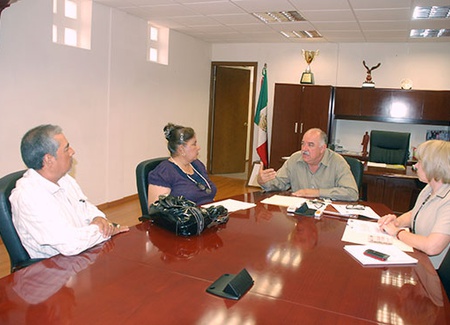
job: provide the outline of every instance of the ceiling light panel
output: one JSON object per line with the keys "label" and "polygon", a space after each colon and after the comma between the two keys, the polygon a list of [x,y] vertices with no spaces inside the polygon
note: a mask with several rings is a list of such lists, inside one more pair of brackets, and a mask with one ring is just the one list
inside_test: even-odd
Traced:
{"label": "ceiling light panel", "polygon": [[292,22],[305,21],[305,19],[296,11],[283,11],[279,12],[264,12],[252,13],[253,15],[262,21],[267,24],[274,23],[281,23]]}
{"label": "ceiling light panel", "polygon": [[413,38],[426,38],[445,37],[449,37],[450,35],[450,29],[412,29],[410,33],[410,37]]}
{"label": "ceiling light panel", "polygon": [[281,31],[281,34],[286,37],[289,38],[322,38],[322,36],[318,31],[312,30],[310,31]]}
{"label": "ceiling light panel", "polygon": [[413,19],[443,19],[450,18],[450,6],[441,6],[443,7],[435,6],[421,7],[417,6],[414,10],[413,15]]}

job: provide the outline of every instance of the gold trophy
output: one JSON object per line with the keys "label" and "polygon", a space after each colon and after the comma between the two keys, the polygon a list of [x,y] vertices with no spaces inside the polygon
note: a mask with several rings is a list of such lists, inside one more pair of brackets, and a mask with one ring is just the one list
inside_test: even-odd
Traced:
{"label": "gold trophy", "polygon": [[314,76],[312,72],[311,71],[310,65],[314,59],[319,54],[319,50],[313,51],[308,51],[302,50],[302,53],[305,60],[307,64],[307,66],[306,70],[302,74],[300,82],[302,84],[314,84]]}

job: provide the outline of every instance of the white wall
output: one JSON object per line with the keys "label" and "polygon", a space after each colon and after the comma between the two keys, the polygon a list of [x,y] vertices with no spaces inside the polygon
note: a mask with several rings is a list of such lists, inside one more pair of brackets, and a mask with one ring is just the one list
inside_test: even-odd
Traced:
{"label": "white wall", "polygon": [[[210,67],[211,61],[258,61],[260,70],[264,63],[268,63],[269,99],[269,120],[271,122],[274,82],[297,83],[306,66],[300,50],[320,50],[320,54],[312,64],[316,84],[344,86],[360,86],[365,79],[366,71],[362,64],[363,59],[371,66],[381,62],[381,67],[372,73],[377,87],[399,88],[401,78],[413,79],[415,89],[450,89],[450,43],[374,44],[324,44],[320,43],[254,44],[208,44],[176,32],[170,32],[169,65],[165,66],[147,62],[145,53],[146,21],[93,2],[92,47],[87,50],[53,44],[51,40],[52,1],[22,1],[13,4],[2,12],[0,23],[0,144],[2,148],[0,159],[0,175],[24,168],[19,151],[20,138],[28,129],[42,123],[60,124],[76,152],[75,176],[86,193],[94,203],[108,202],[136,193],[133,168],[143,159],[167,154],[162,128],[169,121],[194,127],[202,147],[201,158],[206,163]],[[365,129],[362,125],[355,136],[347,136],[346,124],[337,126],[339,142],[350,149],[358,146]],[[414,140],[421,137],[413,135]]]}
{"label": "white wall", "polygon": [[3,152],[0,158],[0,175],[25,168],[21,160],[19,147],[21,138],[28,129],[43,123],[57,124],[63,127],[66,136],[76,152],[76,162],[73,173],[92,202],[97,204],[112,201],[136,193],[134,170],[138,162],[151,157],[168,155],[162,129],[168,121],[193,127],[204,149],[201,153],[201,159],[206,162],[211,45],[176,32],[170,32],[169,55],[169,66],[146,62],[146,34],[147,22],[93,2],[92,46],[90,51],[51,43],[52,1],[18,1],[2,12],[0,23],[0,144]]}
{"label": "white wall", "polygon": [[[212,44],[212,61],[257,61],[259,71],[266,62],[268,66],[269,98],[269,146],[270,144],[274,83],[299,83],[302,72],[306,69],[306,64],[302,56],[302,49],[309,50],[319,50],[319,56],[312,62],[311,67],[315,77],[315,83],[319,85],[345,86],[360,87],[366,78],[366,69],[362,63],[364,59],[370,68],[381,62],[381,66],[372,72],[373,80],[378,88],[400,88],[401,79],[408,78],[412,80],[414,89],[438,90],[450,90],[450,43],[433,43],[426,41],[422,43],[362,43],[334,44],[308,43],[276,44]],[[364,132],[373,129],[385,130],[390,129],[400,131],[411,130],[411,146],[416,146],[425,140],[426,129],[448,129],[448,127],[440,127],[420,125],[345,121],[339,120],[336,125],[336,132],[335,139],[339,139],[339,143],[349,150],[360,151],[362,147],[361,142]],[[259,82],[257,92],[259,94]]]}

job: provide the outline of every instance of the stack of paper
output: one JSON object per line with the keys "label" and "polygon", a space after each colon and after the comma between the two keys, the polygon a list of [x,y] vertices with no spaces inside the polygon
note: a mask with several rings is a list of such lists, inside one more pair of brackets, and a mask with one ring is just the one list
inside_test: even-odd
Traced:
{"label": "stack of paper", "polygon": [[371,208],[367,206],[360,206],[364,208],[360,209],[357,209],[351,208],[351,205],[336,204],[332,204],[332,205],[340,214],[344,216],[353,215],[359,215],[367,217],[373,219],[380,219],[380,216]]}
{"label": "stack of paper", "polygon": [[378,224],[374,222],[358,220],[354,219],[348,219],[346,227],[344,233],[342,237],[342,241],[350,242],[357,244],[369,244],[374,242],[387,244],[389,244],[385,246],[394,246],[398,248],[403,251],[409,252],[413,252],[413,248],[401,241],[385,233],[379,228]]}
{"label": "stack of paper", "polygon": [[307,199],[302,198],[293,196],[275,195],[272,196],[261,201],[261,203],[288,207],[300,207],[303,203],[307,201]]}
{"label": "stack of paper", "polygon": [[[356,259],[360,263],[365,266],[375,266],[398,265],[410,265],[417,264],[418,260],[410,256],[398,248],[391,245],[373,244],[367,245],[347,245],[343,248]],[[386,261],[383,261],[364,255],[364,252],[368,249],[372,249],[379,252],[390,255]]]}
{"label": "stack of paper", "polygon": [[384,163],[368,162],[367,165],[369,167],[379,167],[383,168],[396,169],[405,170],[405,166],[400,164],[388,164]]}

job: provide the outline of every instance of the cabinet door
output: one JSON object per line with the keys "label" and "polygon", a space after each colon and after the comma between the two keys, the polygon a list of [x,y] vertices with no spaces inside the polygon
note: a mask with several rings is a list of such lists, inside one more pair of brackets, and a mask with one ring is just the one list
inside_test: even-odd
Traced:
{"label": "cabinet door", "polygon": [[332,86],[308,86],[302,85],[302,89],[300,105],[300,121],[299,145],[297,150],[301,150],[301,140],[305,132],[312,128],[319,128],[328,134],[329,130],[331,108],[332,90]]}
{"label": "cabinet door", "polygon": [[295,151],[297,150],[299,143],[299,135],[298,137],[299,127],[298,121],[300,106],[301,85],[292,84],[276,84],[275,87],[272,126],[272,139],[270,145],[270,166],[276,169],[280,168],[284,161],[281,157],[289,156]]}
{"label": "cabinet door", "polygon": [[361,103],[361,115],[367,117],[379,117],[384,118],[390,116],[391,96],[392,91],[384,89],[364,88],[360,90],[362,94]]}
{"label": "cabinet door", "polygon": [[279,169],[284,162],[283,157],[288,157],[293,153],[301,149],[301,140],[304,133],[311,128],[319,128],[328,134],[330,122],[330,114],[332,86],[325,86],[286,84],[276,84],[275,87],[272,128],[272,139],[270,145],[270,166],[275,169]]}
{"label": "cabinet door", "polygon": [[424,103],[422,119],[430,121],[441,121],[449,123],[450,119],[450,91],[425,91],[424,94]]}
{"label": "cabinet door", "polygon": [[386,117],[419,120],[420,120],[422,116],[423,100],[423,91],[401,90],[393,90],[392,92],[391,103],[389,111],[389,115]]}
{"label": "cabinet door", "polygon": [[376,89],[370,88],[366,89],[362,89],[361,111],[361,115],[365,117],[371,117],[379,120],[392,121],[402,119],[406,121],[409,120],[420,120],[422,115],[423,99],[423,93],[420,91],[396,90],[392,89]]}
{"label": "cabinet door", "polygon": [[339,117],[348,116],[361,116],[360,110],[361,104],[361,88],[337,87],[335,90],[335,97],[334,112],[335,116]]}

